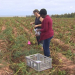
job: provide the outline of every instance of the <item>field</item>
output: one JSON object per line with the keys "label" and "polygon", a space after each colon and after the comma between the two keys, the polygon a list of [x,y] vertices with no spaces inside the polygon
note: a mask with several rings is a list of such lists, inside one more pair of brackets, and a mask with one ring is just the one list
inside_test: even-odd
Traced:
{"label": "field", "polygon": [[[50,44],[50,48],[52,59],[52,64],[53,68],[51,69],[46,70],[41,72],[38,72],[34,70],[26,65],[26,61],[25,56],[37,53],[39,53],[43,54],[43,50],[42,50],[41,46],[38,46],[35,38],[34,32],[32,29],[32,33],[31,30],[32,26],[30,24],[31,21],[34,21],[34,18],[28,17],[4,17],[0,18],[0,75],[75,75],[75,19],[73,18],[52,18],[53,22],[54,35],[53,39],[52,39]],[[28,45],[27,43],[29,39],[30,36],[31,45]],[[31,33],[31,37],[30,34],[30,32]]]}

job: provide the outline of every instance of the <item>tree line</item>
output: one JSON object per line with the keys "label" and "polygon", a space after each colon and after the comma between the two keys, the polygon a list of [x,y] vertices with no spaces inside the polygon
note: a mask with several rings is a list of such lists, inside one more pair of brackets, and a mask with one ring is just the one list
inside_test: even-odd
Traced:
{"label": "tree line", "polygon": [[75,13],[68,14],[66,13],[67,14],[63,14],[59,15],[57,14],[55,15],[51,15],[52,18],[75,18]]}
{"label": "tree line", "polygon": [[[59,15],[57,14],[53,15],[49,15],[53,18],[75,18],[75,13],[70,13],[72,14],[68,13],[69,14],[65,13],[67,14],[63,14]],[[26,17],[36,17],[33,15],[26,15]]]}

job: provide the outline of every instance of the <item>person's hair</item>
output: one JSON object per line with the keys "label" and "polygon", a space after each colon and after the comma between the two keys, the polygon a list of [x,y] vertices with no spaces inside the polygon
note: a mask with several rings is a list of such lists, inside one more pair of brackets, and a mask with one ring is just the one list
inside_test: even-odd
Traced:
{"label": "person's hair", "polygon": [[39,13],[39,11],[40,10],[36,9],[32,12],[35,13],[35,12]]}
{"label": "person's hair", "polygon": [[47,15],[47,10],[45,9],[41,9],[39,13],[41,15]]}

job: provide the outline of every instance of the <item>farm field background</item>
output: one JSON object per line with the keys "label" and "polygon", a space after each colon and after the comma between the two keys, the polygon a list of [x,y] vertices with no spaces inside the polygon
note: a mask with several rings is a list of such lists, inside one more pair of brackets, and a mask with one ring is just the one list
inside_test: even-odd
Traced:
{"label": "farm field background", "polygon": [[[32,25],[31,27],[30,22],[34,21],[35,18],[31,17],[3,17],[1,18],[0,19],[0,75],[75,75],[75,18],[52,18],[53,22],[54,37],[53,38],[51,41],[50,47],[52,59],[52,63],[53,67],[54,68],[50,69],[40,72],[38,72],[27,66],[26,67],[26,63],[25,56],[37,53],[39,53],[43,54],[43,49],[42,51],[41,46],[37,46],[37,44],[34,33],[34,30],[32,30],[32,33],[31,31]],[[29,37],[30,36],[31,45],[27,45],[27,44]],[[30,32],[31,33],[31,37],[30,34]]]}

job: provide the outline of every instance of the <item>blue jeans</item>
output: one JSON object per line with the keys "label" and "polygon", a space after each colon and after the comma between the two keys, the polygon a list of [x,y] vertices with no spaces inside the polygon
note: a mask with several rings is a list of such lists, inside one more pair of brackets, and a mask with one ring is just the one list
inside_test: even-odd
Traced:
{"label": "blue jeans", "polygon": [[44,55],[48,57],[50,56],[50,52],[49,48],[50,42],[53,37],[53,36],[45,40],[44,41],[43,43]]}

